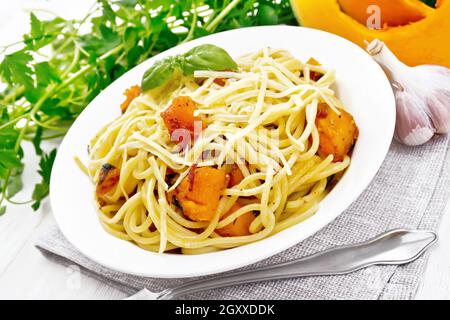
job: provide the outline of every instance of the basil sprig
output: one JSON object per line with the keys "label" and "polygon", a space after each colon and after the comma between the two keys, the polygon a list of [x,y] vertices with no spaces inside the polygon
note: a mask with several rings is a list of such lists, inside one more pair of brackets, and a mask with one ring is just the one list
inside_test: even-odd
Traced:
{"label": "basil sprig", "polygon": [[204,44],[193,48],[187,52],[181,55],[173,56],[158,61],[144,73],[141,84],[142,91],[144,91],[156,88],[165,84],[171,79],[175,71],[180,71],[184,75],[192,75],[197,70],[210,70],[214,71],[231,70],[237,70],[237,64],[224,49],[211,44]]}
{"label": "basil sprig", "polygon": [[145,73],[143,77],[141,87],[144,91],[158,87],[164,84],[169,81],[178,65],[174,60],[172,56],[165,59],[158,61],[149,69]]}

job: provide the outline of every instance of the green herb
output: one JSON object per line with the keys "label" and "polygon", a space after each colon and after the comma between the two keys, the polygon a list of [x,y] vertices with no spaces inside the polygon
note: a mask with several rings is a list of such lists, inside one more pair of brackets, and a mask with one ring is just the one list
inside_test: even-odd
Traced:
{"label": "green herb", "polygon": [[184,74],[188,75],[192,75],[195,70],[211,70],[215,71],[226,70],[237,70],[237,64],[229,55],[225,50],[216,46],[209,44],[205,44],[193,48],[181,56],[181,63]]}
{"label": "green herb", "polygon": [[169,81],[176,69],[179,68],[179,64],[171,58],[158,61],[149,69],[145,72],[142,80],[141,85],[142,90],[149,90],[161,86]]}
{"label": "green herb", "polygon": [[149,90],[161,86],[171,79],[173,75],[177,70],[186,75],[192,75],[197,70],[211,70],[215,71],[230,70],[237,70],[237,64],[224,49],[218,47],[211,44],[204,44],[193,48],[184,54],[173,57],[168,57],[162,60],[158,61],[150,68],[144,74],[141,85],[143,90]]}
{"label": "green herb", "polygon": [[[125,72],[145,60],[180,43],[220,31],[269,23],[296,24],[290,5],[289,0],[175,0],[99,0],[82,20],[65,20],[59,17],[48,21],[42,21],[34,14],[30,14],[30,32],[23,36],[23,41],[0,48],[0,92],[0,215],[6,211],[4,201],[18,203],[12,199],[22,188],[22,175],[24,163],[23,143],[32,143],[40,161],[39,173],[43,178],[35,187],[31,199],[23,203],[32,203],[33,209],[39,208],[41,200],[48,194],[51,169],[56,151],[46,154],[41,146],[44,141],[61,138],[86,105],[103,89]],[[171,75],[173,66],[161,65],[152,71],[159,75],[147,74],[149,87],[161,85]],[[205,57],[211,52],[207,51],[186,58],[182,69],[188,73],[205,65]],[[222,67],[221,61],[212,61],[215,68]],[[118,107],[122,101],[117,101]]]}
{"label": "green herb", "polygon": [[41,200],[45,198],[49,194],[50,179],[52,167],[56,156],[56,149],[55,149],[47,155],[45,153],[41,158],[39,164],[39,168],[38,172],[42,179],[40,183],[36,184],[35,188],[32,195],[32,200],[34,200],[32,207],[36,211],[40,206]]}

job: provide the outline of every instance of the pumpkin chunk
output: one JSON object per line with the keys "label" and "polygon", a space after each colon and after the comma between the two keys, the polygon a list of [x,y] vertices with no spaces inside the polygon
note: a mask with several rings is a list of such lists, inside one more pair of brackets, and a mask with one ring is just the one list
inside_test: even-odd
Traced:
{"label": "pumpkin chunk", "polygon": [[358,136],[358,129],[351,114],[342,109],[339,110],[341,114],[339,115],[335,112],[325,103],[319,103],[316,119],[316,125],[318,129],[320,142],[318,153],[321,157],[325,157],[331,154],[333,155],[333,162],[342,161],[352,148]]}
{"label": "pumpkin chunk", "polygon": [[219,84],[217,85],[224,86],[226,83],[226,79],[222,78],[216,78],[215,80],[214,78],[214,83]]}
{"label": "pumpkin chunk", "polygon": [[239,184],[239,183],[245,178],[238,165],[234,164],[233,164],[232,168],[229,174],[229,176],[228,187],[232,187]]}
{"label": "pumpkin chunk", "polygon": [[141,94],[141,90],[140,86],[136,85],[125,90],[124,95],[126,96],[126,100],[121,104],[121,109],[122,113],[125,113],[127,109],[133,100]]}
{"label": "pumpkin chunk", "polygon": [[377,6],[380,11],[380,27],[393,27],[407,25],[425,18],[426,13],[430,11],[431,8],[427,8],[425,4],[418,2],[413,2],[405,0],[398,0],[394,1],[390,0],[360,0],[356,1],[352,0],[338,0],[341,10],[362,24],[366,25],[370,15],[367,11],[370,6]]}
{"label": "pumpkin chunk", "polygon": [[110,164],[104,164],[101,169],[96,189],[96,193],[99,197],[105,194],[114,188],[117,184],[120,178],[120,171],[112,165]]}
{"label": "pumpkin chunk", "polygon": [[211,221],[218,206],[221,195],[226,186],[226,174],[221,170],[210,167],[204,167],[196,169],[194,166],[189,175],[179,184],[175,191],[175,197],[177,202],[181,207],[184,215],[194,221]]}
{"label": "pumpkin chunk", "polygon": [[[222,236],[227,237],[241,236],[250,235],[249,227],[255,218],[254,214],[251,212],[247,212],[240,216],[232,222],[222,228],[216,230],[216,232]],[[227,217],[236,211],[243,207],[236,202],[226,214],[221,218],[223,219]]]}
{"label": "pumpkin chunk", "polygon": [[[181,129],[188,130],[192,138],[194,133],[194,124],[197,120],[201,123],[201,127],[205,128],[200,117],[195,117],[194,112],[196,109],[196,104],[190,97],[186,96],[180,96],[173,99],[172,104],[161,114],[165,124],[169,131],[171,135],[176,130]],[[176,142],[183,142],[183,137],[181,135]]]}
{"label": "pumpkin chunk", "polygon": [[[310,79],[314,81],[318,81],[323,75],[322,73],[313,71],[310,71]],[[321,66],[321,65],[315,58],[311,57],[307,62],[307,64],[317,66]]]}

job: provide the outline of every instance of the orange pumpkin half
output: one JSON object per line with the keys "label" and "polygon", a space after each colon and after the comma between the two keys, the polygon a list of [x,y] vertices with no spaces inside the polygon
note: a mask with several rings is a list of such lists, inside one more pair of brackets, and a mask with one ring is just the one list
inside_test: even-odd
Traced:
{"label": "orange pumpkin half", "polygon": [[377,38],[386,43],[389,47],[402,61],[411,66],[423,64],[437,64],[450,67],[450,43],[449,39],[450,29],[450,0],[437,0],[435,8],[429,7],[419,0],[291,0],[292,6],[297,19],[301,25],[319,29],[334,33],[346,38],[365,48],[365,40],[370,41]]}

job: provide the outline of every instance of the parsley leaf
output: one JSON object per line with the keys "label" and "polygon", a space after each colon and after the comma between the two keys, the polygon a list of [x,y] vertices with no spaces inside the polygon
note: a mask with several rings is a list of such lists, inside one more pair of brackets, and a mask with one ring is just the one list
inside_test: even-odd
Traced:
{"label": "parsley leaf", "polygon": [[42,127],[38,127],[36,131],[35,135],[32,140],[33,145],[35,149],[35,153],[38,155],[42,155],[42,150],[40,144],[41,146],[42,139],[43,129]]}
{"label": "parsley leaf", "polygon": [[23,36],[24,42],[28,49],[33,50],[37,50],[45,46],[56,39],[58,32],[63,28],[61,23],[65,20],[59,18],[55,19],[50,23],[45,22],[38,19],[34,13],[30,13],[30,33]]}
{"label": "parsley leaf", "polygon": [[97,36],[89,34],[81,37],[80,41],[83,46],[83,49],[92,54],[98,57],[119,45],[121,43],[121,39],[119,35],[114,31],[110,28],[103,24],[99,26],[100,35]]}
{"label": "parsley leaf", "polygon": [[6,192],[8,198],[11,198],[19,192],[23,187],[23,183],[21,173],[22,173],[22,169],[15,171],[10,178],[9,181]]}
{"label": "parsley leaf", "polygon": [[28,89],[34,88],[33,87],[34,82],[32,76],[33,71],[29,65],[29,63],[33,60],[32,56],[28,53],[24,51],[18,51],[9,55],[6,55],[4,59],[0,65],[0,74],[8,84],[13,85],[24,85]]}
{"label": "parsley leaf", "polygon": [[22,163],[18,156],[18,155],[14,150],[10,149],[2,149],[4,150],[0,150],[0,167],[3,167],[7,169],[12,169],[20,167]]}
{"label": "parsley leaf", "polygon": [[103,14],[106,20],[108,20],[112,22],[113,23],[115,23],[116,17],[116,16],[112,8],[109,3],[105,0],[101,0],[101,2],[103,10]]}
{"label": "parsley leaf", "polygon": [[60,83],[61,81],[60,77],[57,72],[48,62],[44,61],[36,64],[34,66],[36,78],[36,82],[41,86],[45,86],[52,82],[56,83]]}
{"label": "parsley leaf", "polygon": [[14,149],[15,144],[18,136],[18,132],[13,128],[5,128],[1,130],[0,131],[0,150],[9,149]]}
{"label": "parsley leaf", "polygon": [[32,199],[34,200],[32,207],[35,211],[39,209],[42,200],[48,195],[49,191],[49,187],[50,181],[51,171],[56,155],[56,148],[48,154],[43,154],[40,160],[38,173],[42,177],[42,181],[40,183],[36,184],[32,195]]}

